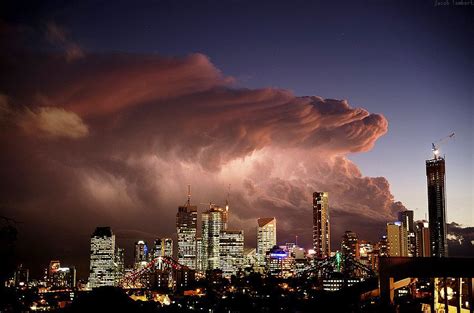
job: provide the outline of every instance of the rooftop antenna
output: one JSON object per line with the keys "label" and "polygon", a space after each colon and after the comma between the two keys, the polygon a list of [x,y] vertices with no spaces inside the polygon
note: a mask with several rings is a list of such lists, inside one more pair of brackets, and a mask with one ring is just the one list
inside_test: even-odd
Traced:
{"label": "rooftop antenna", "polygon": [[434,157],[434,159],[438,159],[440,153],[439,148],[443,143],[449,139],[453,138],[454,140],[455,136],[455,132],[452,132],[452,133],[445,137],[437,141],[432,143],[432,150]]}
{"label": "rooftop antenna", "polygon": [[191,186],[192,185],[188,184],[188,192],[187,205],[190,206],[191,190]]}
{"label": "rooftop antenna", "polygon": [[230,190],[231,184],[228,185],[228,190],[226,200],[226,211],[228,211],[229,207],[229,202]]}

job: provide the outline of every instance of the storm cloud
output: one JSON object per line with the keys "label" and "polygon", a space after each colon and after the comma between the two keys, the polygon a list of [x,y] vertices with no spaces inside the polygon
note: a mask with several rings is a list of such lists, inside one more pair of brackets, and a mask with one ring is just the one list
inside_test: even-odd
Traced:
{"label": "storm cloud", "polygon": [[121,234],[149,234],[144,237],[174,236],[176,208],[185,202],[187,185],[192,184],[192,199],[202,210],[209,201],[223,204],[230,183],[231,228],[245,229],[247,244],[253,245],[257,217],[277,216],[279,242],[290,241],[298,234],[300,243],[309,247],[311,240],[311,196],[314,191],[329,191],[332,222],[333,245],[337,245],[344,230],[351,229],[375,240],[386,221],[395,219],[396,212],[405,208],[391,195],[389,182],[384,177],[366,177],[348,157],[352,153],[369,151],[389,127],[384,117],[350,105],[346,100],[326,99],[317,96],[299,97],[284,89],[248,89],[235,87],[233,78],[226,76],[203,54],[175,57],[118,53],[87,53],[80,49],[80,56],[71,58],[68,49],[71,45],[55,24],[49,27],[49,40],[61,43],[63,51],[54,50],[37,53],[7,49],[1,53],[0,98],[2,186],[0,193],[6,215],[23,222],[20,227],[20,257],[29,253],[44,261],[56,258],[87,264],[89,235],[97,225],[108,225]]}

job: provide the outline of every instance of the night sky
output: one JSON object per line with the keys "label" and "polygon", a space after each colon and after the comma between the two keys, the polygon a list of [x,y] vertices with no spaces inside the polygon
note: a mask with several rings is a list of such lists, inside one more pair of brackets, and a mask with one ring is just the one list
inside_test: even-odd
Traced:
{"label": "night sky", "polygon": [[311,245],[312,214],[311,199],[312,191],[328,191],[330,195],[332,245],[338,247],[343,230],[353,229],[364,239],[377,240],[384,231],[386,221],[395,221],[398,210],[413,209],[418,220],[427,214],[425,160],[431,156],[431,143],[456,131],[456,139],[446,142],[441,148],[447,163],[448,221],[473,227],[473,142],[474,5],[437,6],[435,1],[339,1],[331,3],[313,1],[153,1],[4,1],[0,6],[0,154],[2,185],[0,189],[2,215],[18,221],[17,261],[26,263],[36,273],[53,258],[78,267],[80,277],[87,276],[90,235],[96,226],[110,225],[131,258],[133,242],[140,239],[151,241],[155,237],[174,236],[177,207],[186,201],[187,185],[192,184],[192,200],[202,211],[210,201],[223,205],[230,184],[230,228],[244,229],[248,246],[255,246],[256,218],[267,216],[278,218],[278,242],[294,241],[296,234],[304,248]]}

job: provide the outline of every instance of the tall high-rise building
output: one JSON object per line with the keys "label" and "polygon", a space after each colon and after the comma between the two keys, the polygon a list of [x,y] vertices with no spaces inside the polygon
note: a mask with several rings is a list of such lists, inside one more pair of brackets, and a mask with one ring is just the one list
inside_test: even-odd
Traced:
{"label": "tall high-rise building", "polygon": [[118,282],[124,277],[125,273],[125,250],[122,248],[116,247],[115,257],[116,269],[116,281]]}
{"label": "tall high-rise building", "polygon": [[196,242],[197,220],[197,206],[191,205],[190,200],[190,190],[188,187],[188,198],[186,204],[178,208],[178,212],[176,217],[176,221],[178,244],[178,262],[192,269],[196,269]]}
{"label": "tall high-rise building", "polygon": [[360,255],[359,243],[357,234],[356,233],[349,230],[344,232],[344,234],[342,238],[341,247],[341,251],[344,256],[348,256],[357,259],[359,259]]}
{"label": "tall high-rise building", "polygon": [[405,244],[407,247],[407,256],[414,257],[415,255],[416,246],[415,231],[413,215],[413,210],[405,210],[407,211],[402,211],[398,213],[399,220],[402,224],[403,230],[403,240],[405,240]]}
{"label": "tall high-rise building", "polygon": [[387,238],[389,251],[388,252],[389,256],[396,257],[407,256],[408,254],[406,235],[406,233],[401,222],[395,222],[391,223],[387,223]]}
{"label": "tall high-rise building", "polygon": [[76,271],[74,267],[61,267],[59,261],[55,260],[56,261],[51,261],[47,271],[48,284],[51,288],[56,289],[70,289],[76,287]]}
{"label": "tall high-rise building", "polygon": [[161,256],[172,257],[173,253],[173,240],[170,238],[157,238],[159,239],[155,239],[154,243],[153,254],[153,258],[155,258]]}
{"label": "tall high-rise building", "polygon": [[428,202],[429,224],[431,248],[431,256],[436,257],[446,257],[448,253],[447,241],[446,237],[447,233],[446,218],[445,171],[445,159],[435,154],[434,158],[426,161],[427,188],[428,192]]}
{"label": "tall high-rise building", "polygon": [[116,283],[116,272],[115,253],[116,249],[115,242],[115,236],[110,227],[97,227],[91,237],[90,273],[89,280],[89,287],[94,288],[104,286],[114,286]]}
{"label": "tall high-rise building", "polygon": [[258,264],[261,267],[265,266],[265,260],[267,252],[271,250],[275,246],[277,241],[276,238],[276,219],[273,217],[268,217],[264,218],[259,218],[257,221],[258,225],[257,234],[257,243],[256,256]]}
{"label": "tall high-rise building", "polygon": [[135,243],[134,258],[134,268],[138,268],[142,265],[146,264],[148,260],[148,247],[146,243],[142,240],[140,240]]}
{"label": "tall high-rise building", "polygon": [[[205,267],[203,263],[204,262],[203,257],[203,242],[202,237],[197,237],[196,240],[196,271],[202,272],[205,271]],[[207,263],[207,259],[206,257],[206,261]]]}
{"label": "tall high-rise building", "polygon": [[315,258],[322,258],[329,257],[331,252],[330,247],[330,232],[329,213],[328,196],[328,192],[314,192],[313,195],[313,246],[315,253]]}
{"label": "tall high-rise building", "polygon": [[417,221],[415,225],[416,243],[416,256],[419,257],[429,257],[431,256],[430,249],[430,236],[429,223],[426,221]]}
{"label": "tall high-rise building", "polygon": [[202,213],[202,249],[203,259],[202,257],[203,270],[211,270],[219,268],[220,261],[219,246],[220,235],[221,231],[225,230],[225,225],[226,209],[211,204],[209,209]]}
{"label": "tall high-rise building", "polygon": [[243,268],[244,262],[244,234],[243,230],[224,230],[220,232],[219,247],[219,263],[220,261],[219,267],[222,271],[224,277],[229,278],[233,275],[235,275],[239,269]]}

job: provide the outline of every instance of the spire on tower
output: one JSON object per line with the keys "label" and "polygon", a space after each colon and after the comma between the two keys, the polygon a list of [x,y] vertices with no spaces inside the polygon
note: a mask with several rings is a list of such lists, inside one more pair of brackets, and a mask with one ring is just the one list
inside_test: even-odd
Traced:
{"label": "spire on tower", "polygon": [[188,184],[188,194],[187,203],[188,207],[190,205],[191,191],[191,186],[192,185]]}

